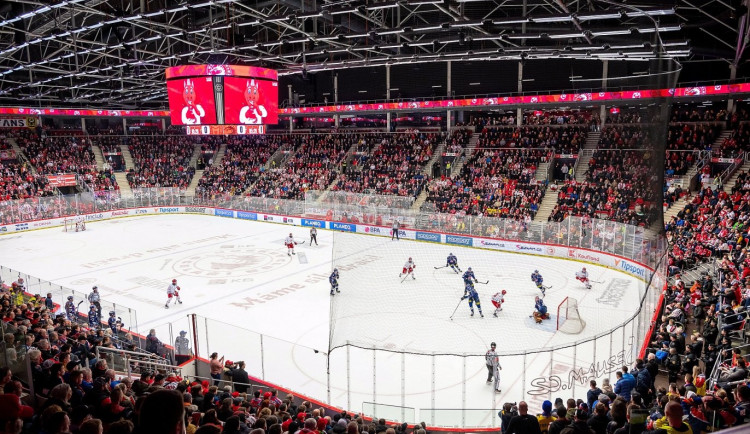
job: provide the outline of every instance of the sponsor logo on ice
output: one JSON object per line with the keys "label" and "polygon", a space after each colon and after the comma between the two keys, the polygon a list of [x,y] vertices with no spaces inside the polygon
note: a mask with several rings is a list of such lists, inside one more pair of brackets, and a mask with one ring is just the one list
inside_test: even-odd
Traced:
{"label": "sponsor logo on ice", "polygon": [[236,278],[249,276],[274,270],[288,263],[287,255],[276,250],[259,248],[253,245],[222,245],[209,252],[192,255],[179,260],[173,265],[174,271],[181,274],[199,277]]}
{"label": "sponsor logo on ice", "polygon": [[574,249],[568,249],[568,257],[580,260],[599,263],[600,261],[600,257],[592,254],[583,252],[579,252]]}
{"label": "sponsor logo on ice", "polygon": [[417,240],[421,240],[435,242],[440,242],[441,239],[440,234],[424,232],[416,232],[416,238]]}

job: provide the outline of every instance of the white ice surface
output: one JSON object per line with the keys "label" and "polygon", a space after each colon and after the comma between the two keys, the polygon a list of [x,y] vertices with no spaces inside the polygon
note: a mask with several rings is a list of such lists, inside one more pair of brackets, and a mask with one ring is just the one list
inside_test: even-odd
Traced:
{"label": "white ice surface", "polygon": [[[474,355],[470,357],[413,355],[341,346],[330,353],[330,404],[361,412],[364,401],[414,408],[499,408],[503,402],[521,400],[523,380],[569,367],[574,357],[582,367],[594,360],[594,355],[559,351],[556,355],[520,354],[531,349],[565,344],[609,330],[636,312],[640,283],[624,274],[601,267],[586,265],[592,280],[601,281],[588,291],[573,277],[583,264],[570,261],[402,240],[398,242],[372,236],[318,231],[319,246],[310,246],[306,228],[197,215],[141,216],[90,223],[86,232],[66,233],[54,228],[0,237],[0,264],[87,294],[95,283],[104,299],[137,311],[138,331],[145,335],[151,327],[165,343],[182,330],[193,331],[187,314],[198,314],[199,354],[204,357],[214,350],[233,360],[246,360],[249,373],[324,402],[329,398],[326,371],[331,305],[328,282],[335,242],[336,266],[351,269],[342,272],[334,309],[337,319],[333,340],[334,346],[347,341],[366,347],[374,344],[386,349]],[[554,317],[557,305],[568,295],[577,299],[587,324],[581,336],[555,333],[553,321],[538,327],[529,317],[537,290],[528,276],[538,268],[550,286],[545,301]],[[460,277],[446,269],[437,270],[450,251],[457,255],[462,269],[472,265],[478,279],[491,283],[477,286],[486,318],[470,317],[465,300],[459,307],[452,321],[448,320],[464,290]],[[486,372],[482,355],[492,341],[497,342],[503,368],[499,395],[485,384]],[[178,279],[184,304],[164,309],[166,288],[173,277]],[[382,409],[379,415],[430,421],[433,413]],[[416,280],[399,281],[398,274],[409,255],[417,262]],[[288,257],[282,241],[290,231],[306,243],[297,247],[298,256]],[[506,288],[506,302],[499,318],[492,318],[491,295]],[[466,425],[487,423],[490,411],[471,413]],[[583,396],[587,387],[580,387],[571,394]],[[435,423],[449,411],[435,413]]]}

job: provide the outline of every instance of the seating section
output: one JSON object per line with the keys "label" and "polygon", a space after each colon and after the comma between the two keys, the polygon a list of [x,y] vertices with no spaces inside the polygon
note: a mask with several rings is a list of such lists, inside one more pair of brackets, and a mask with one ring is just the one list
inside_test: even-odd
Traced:
{"label": "seating section", "polygon": [[232,196],[240,195],[248,188],[253,185],[264,171],[263,167],[276,150],[285,141],[284,137],[276,136],[260,136],[258,137],[234,137],[226,139],[227,145],[225,153],[220,164],[215,163],[206,169],[196,188],[196,196],[204,198],[210,198],[220,194]]}
{"label": "seating section", "polygon": [[358,163],[359,170],[349,170],[342,175],[332,190],[359,193],[369,191],[389,195],[410,196],[415,197],[419,195],[428,180],[428,176],[423,173],[426,165],[431,159],[438,142],[444,138],[440,133],[413,133],[383,134],[373,140],[368,140],[365,146],[370,148],[371,157]]}
{"label": "seating section", "polygon": [[127,178],[131,188],[172,187],[187,188],[195,171],[189,164],[195,150],[195,143],[185,136],[142,136],[129,138],[128,148],[136,166],[128,171]]}

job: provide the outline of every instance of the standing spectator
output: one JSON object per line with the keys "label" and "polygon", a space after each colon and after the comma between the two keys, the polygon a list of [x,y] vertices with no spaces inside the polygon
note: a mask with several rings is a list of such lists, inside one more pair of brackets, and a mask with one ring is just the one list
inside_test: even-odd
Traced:
{"label": "standing spectator", "polygon": [[633,414],[634,410],[638,410],[641,408],[639,406],[632,404],[627,408],[627,423],[622,427],[616,430],[614,434],[640,434],[646,431],[647,425],[646,426],[647,419],[641,420],[636,420],[636,418],[633,418]]}
{"label": "standing spectator", "polygon": [[610,420],[607,407],[603,402],[598,402],[594,408],[593,406],[593,415],[588,421],[588,426],[597,434],[606,434],[608,423],[609,425]]}
{"label": "standing spectator", "polygon": [[588,413],[583,409],[580,408],[575,410],[575,417],[573,421],[566,428],[562,430],[562,434],[594,434],[594,431],[587,425]]}
{"label": "standing spectator", "polygon": [[149,333],[146,338],[146,351],[154,354],[159,355],[158,350],[162,344],[155,334],[155,329],[151,329]]}
{"label": "standing spectator", "polygon": [[184,409],[183,400],[179,393],[175,391],[161,389],[149,394],[144,401],[139,414],[136,434],[180,434],[185,432],[184,419]]}
{"label": "standing spectator", "polygon": [[186,331],[180,331],[179,337],[175,338],[175,362],[179,365],[185,362],[191,358],[192,350],[189,345],[189,340],[185,337],[187,333]]}
{"label": "standing spectator", "polygon": [[240,361],[230,368],[231,377],[235,391],[241,393],[246,393],[249,387],[248,383],[249,379],[249,375],[245,370],[245,361]]}
{"label": "standing spectator", "polygon": [[506,434],[541,434],[541,432],[538,419],[528,414],[528,404],[524,401],[520,401],[518,407],[519,411],[519,415],[514,417],[511,419]]}
{"label": "standing spectator", "polygon": [[599,387],[598,389],[596,380],[590,380],[590,389],[587,393],[587,404],[589,409],[594,409],[594,403],[602,392],[602,391]]}
{"label": "standing spectator", "polygon": [[537,418],[542,434],[546,434],[548,432],[549,426],[554,420],[554,418],[551,414],[552,404],[549,400],[545,400],[542,405],[542,414],[538,415]]}
{"label": "standing spectator", "polygon": [[215,352],[210,355],[210,374],[214,381],[214,386],[218,386],[220,382],[221,378],[221,374],[223,371],[223,367],[224,357],[222,356],[220,360],[218,357],[218,353]]}
{"label": "standing spectator", "polygon": [[557,419],[551,423],[549,427],[548,434],[559,434],[570,424],[570,420],[567,419],[567,410],[565,406],[561,403],[556,407]]}
{"label": "standing spectator", "polygon": [[614,388],[614,392],[619,396],[623,398],[626,402],[630,401],[633,385],[630,380],[625,378],[622,371],[617,371],[616,373],[617,381]]}
{"label": "standing spectator", "polygon": [[93,286],[92,291],[88,296],[88,301],[95,306],[98,313],[98,315],[101,319],[102,308],[100,302],[100,295],[98,291],[98,287],[97,286]]}

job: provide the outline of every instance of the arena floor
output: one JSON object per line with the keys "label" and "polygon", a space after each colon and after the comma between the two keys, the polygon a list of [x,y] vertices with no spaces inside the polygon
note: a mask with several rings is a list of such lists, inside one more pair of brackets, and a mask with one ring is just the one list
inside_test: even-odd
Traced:
{"label": "arena floor", "polygon": [[[372,236],[318,231],[319,246],[310,246],[307,228],[195,215],[133,217],[90,223],[86,232],[66,233],[54,228],[0,237],[0,264],[86,293],[97,284],[103,299],[136,309],[140,334],[154,327],[161,341],[170,342],[180,330],[192,331],[187,314],[198,314],[199,356],[216,351],[232,360],[246,360],[248,373],[324,402],[329,395],[326,368],[330,364],[330,404],[355,411],[368,410],[373,402],[389,405],[377,408],[377,416],[439,424],[441,417],[457,419],[451,410],[428,411],[424,409],[475,409],[462,426],[488,425],[493,414],[485,409],[499,408],[503,402],[523,399],[523,380],[556,371],[547,353],[520,354],[537,348],[561,345],[605,332],[630,317],[636,311],[643,286],[626,274],[586,264],[595,286],[588,291],[573,277],[583,264],[571,261],[391,239]],[[451,322],[450,317],[464,290],[459,276],[441,267],[449,251],[456,254],[463,269],[471,265],[480,281],[490,280],[488,285],[477,285],[486,318],[472,317],[463,301]],[[555,333],[556,306],[567,296],[576,297],[587,326],[580,335]],[[540,327],[529,318],[538,291],[528,277],[538,268],[551,288],[544,299],[554,317]],[[501,393],[496,394],[485,382],[484,354],[492,340],[497,342],[501,360]],[[173,277],[178,279],[184,304],[165,309],[166,288]],[[335,265],[341,269],[341,294],[330,300],[328,279],[335,256]],[[401,283],[398,274],[409,255],[415,259],[417,279]],[[506,303],[498,318],[492,318],[491,295],[506,288]],[[296,256],[288,257],[282,242],[290,230],[300,242]],[[530,401],[548,399],[552,393],[537,393]],[[407,353],[363,349],[372,345],[388,350],[403,350]],[[578,353],[577,360],[594,360],[594,355]],[[334,331],[329,334],[332,308],[335,319]],[[577,397],[588,387],[580,386],[572,392]],[[554,364],[565,363],[562,351]],[[329,343],[335,348],[327,359]],[[571,392],[554,394],[566,398]]]}

